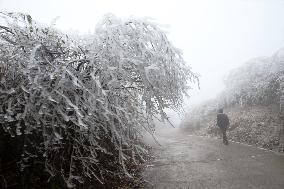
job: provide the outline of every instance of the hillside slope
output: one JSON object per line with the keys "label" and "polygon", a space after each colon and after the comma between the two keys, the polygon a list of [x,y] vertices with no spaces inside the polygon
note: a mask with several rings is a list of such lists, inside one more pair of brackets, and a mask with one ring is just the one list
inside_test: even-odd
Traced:
{"label": "hillside slope", "polygon": [[[228,139],[234,141],[249,144],[255,145],[273,150],[278,150],[280,137],[280,133],[281,121],[278,115],[279,111],[279,106],[275,105],[264,106],[242,107],[237,106],[228,108],[224,110],[228,115],[230,120],[230,125],[228,129]],[[181,124],[182,129],[198,135],[216,137],[222,137],[218,127],[216,125],[216,113],[213,111],[197,120],[190,120],[185,121]]]}

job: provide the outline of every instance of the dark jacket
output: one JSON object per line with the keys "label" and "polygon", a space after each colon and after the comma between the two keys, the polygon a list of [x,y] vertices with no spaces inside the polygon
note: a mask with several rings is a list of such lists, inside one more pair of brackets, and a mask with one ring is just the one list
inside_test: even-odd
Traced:
{"label": "dark jacket", "polygon": [[226,129],[228,127],[229,123],[229,119],[227,115],[223,113],[218,113],[217,116],[217,123],[218,127],[222,128],[223,130],[223,128]]}

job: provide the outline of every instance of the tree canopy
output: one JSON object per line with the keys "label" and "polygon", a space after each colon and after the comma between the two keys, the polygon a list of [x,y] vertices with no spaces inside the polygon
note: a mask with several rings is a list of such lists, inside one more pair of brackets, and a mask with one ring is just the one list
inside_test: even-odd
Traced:
{"label": "tree canopy", "polygon": [[233,70],[226,76],[224,80],[225,86],[225,90],[219,97],[225,101],[220,104],[226,103],[224,104],[257,105],[262,105],[274,103],[279,105],[280,92],[281,94],[280,87],[281,79],[284,74],[284,49],[282,48],[277,51],[276,53],[269,57],[261,57],[253,59],[248,62],[242,66]]}
{"label": "tree canopy", "polygon": [[107,14],[98,25],[94,34],[85,36],[69,36],[51,27],[41,26],[28,15],[20,13],[2,13],[0,29],[0,114],[1,133],[5,133],[5,140],[14,140],[22,144],[17,152],[22,172],[29,174],[34,164],[38,162],[46,174],[42,179],[46,182],[54,177],[59,176],[69,188],[85,183],[90,180],[94,180],[103,185],[109,176],[118,178],[125,177],[131,178],[135,175],[128,166],[129,162],[136,164],[142,162],[147,150],[140,141],[141,135],[144,131],[152,133],[154,128],[153,117],[159,117],[166,120],[165,108],[172,108],[178,110],[182,105],[183,95],[187,93],[190,83],[198,82],[198,78],[185,63],[180,50],[174,47],[160,27],[148,20],[142,19],[132,19],[122,20]]}

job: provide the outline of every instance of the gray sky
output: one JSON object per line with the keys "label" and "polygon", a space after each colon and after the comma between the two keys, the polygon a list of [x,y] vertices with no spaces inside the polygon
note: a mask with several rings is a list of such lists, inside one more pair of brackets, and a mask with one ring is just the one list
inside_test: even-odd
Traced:
{"label": "gray sky", "polygon": [[284,46],[284,0],[278,0],[59,0],[58,0],[0,0],[0,11],[19,11],[31,14],[38,21],[49,24],[55,18],[59,16],[57,23],[57,27],[63,30],[67,31],[71,29],[83,33],[92,32],[97,22],[106,13],[110,12],[120,17],[150,17],[155,19],[155,21],[161,24],[170,25],[166,28],[170,39],[176,47],[180,48],[184,53],[184,57],[193,70],[201,75],[201,90],[196,90],[192,91],[192,99],[188,102],[196,103],[214,96],[223,89],[222,77],[231,69],[239,66],[248,60],[255,57],[262,56],[269,56],[279,48]]}

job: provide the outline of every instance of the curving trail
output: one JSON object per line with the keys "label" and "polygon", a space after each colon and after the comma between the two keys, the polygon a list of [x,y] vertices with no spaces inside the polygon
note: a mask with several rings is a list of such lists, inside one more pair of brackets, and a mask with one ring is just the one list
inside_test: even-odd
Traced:
{"label": "curving trail", "polygon": [[227,146],[223,145],[220,140],[195,136],[191,136],[176,129],[162,130],[157,136],[158,140],[162,146],[157,145],[153,142],[150,142],[153,147],[153,152],[156,158],[148,163],[143,174],[145,178],[149,183],[145,188],[164,189],[241,189],[284,189],[284,155],[241,144],[231,143]]}

